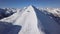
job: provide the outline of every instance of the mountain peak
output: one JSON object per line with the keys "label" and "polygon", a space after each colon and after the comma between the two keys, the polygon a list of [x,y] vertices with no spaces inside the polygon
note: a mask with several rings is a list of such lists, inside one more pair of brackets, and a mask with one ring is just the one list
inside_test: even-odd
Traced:
{"label": "mountain peak", "polygon": [[37,9],[35,6],[31,5],[29,5],[26,9],[26,10],[31,11],[35,11],[35,9]]}
{"label": "mountain peak", "polygon": [[31,5],[27,7],[31,8],[35,8],[35,6]]}
{"label": "mountain peak", "polygon": [[31,7],[35,7],[33,5],[29,5]]}

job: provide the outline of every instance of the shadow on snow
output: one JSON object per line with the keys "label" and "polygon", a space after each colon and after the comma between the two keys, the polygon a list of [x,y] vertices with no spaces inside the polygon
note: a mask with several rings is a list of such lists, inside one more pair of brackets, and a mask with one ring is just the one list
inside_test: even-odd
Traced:
{"label": "shadow on snow", "polygon": [[19,34],[17,33],[21,30],[21,26],[15,25],[14,25],[11,23],[5,22],[1,22],[0,20],[0,34]]}

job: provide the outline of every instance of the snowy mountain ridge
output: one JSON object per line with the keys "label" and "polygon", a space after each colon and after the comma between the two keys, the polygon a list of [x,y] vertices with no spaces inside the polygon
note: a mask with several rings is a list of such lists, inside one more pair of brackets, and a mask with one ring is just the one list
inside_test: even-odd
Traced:
{"label": "snowy mountain ridge", "polygon": [[[52,17],[55,15],[51,14],[51,12],[50,12],[49,11],[47,12],[46,10],[40,10],[35,7],[31,5],[20,10],[20,9],[18,9],[16,10],[17,12],[12,15],[8,17],[7,17],[0,20],[0,23],[2,23],[2,22],[5,23],[5,25],[6,25],[7,23],[10,23],[15,26],[10,26],[10,25],[9,26],[4,26],[4,24],[0,26],[0,33],[3,34],[4,32],[5,34],[60,34],[60,25],[57,23],[57,21],[53,20],[57,18]],[[51,16],[52,18],[50,18]],[[4,22],[7,22],[7,23]],[[16,26],[16,27],[15,27]],[[8,27],[8,28],[7,27]],[[7,28],[7,29],[6,28]],[[7,31],[6,31],[7,30]]]}

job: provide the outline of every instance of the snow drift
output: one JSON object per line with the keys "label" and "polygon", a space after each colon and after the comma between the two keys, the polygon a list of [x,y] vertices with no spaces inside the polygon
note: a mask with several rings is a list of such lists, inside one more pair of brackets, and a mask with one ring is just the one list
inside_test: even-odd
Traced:
{"label": "snow drift", "polygon": [[[55,20],[50,18],[50,16],[49,16],[35,7],[30,5],[29,7],[28,5],[28,7],[21,10],[17,10],[17,12],[10,16],[6,18],[1,19],[0,22],[1,26],[0,27],[0,33],[2,34],[60,34],[60,24],[59,26]],[[2,23],[2,24],[1,25],[1,23]],[[9,26],[9,24],[10,24],[10,25]],[[5,26],[4,27],[4,25],[5,25]],[[3,29],[2,30],[2,28],[3,28]],[[4,33],[4,32],[5,32],[6,33]]]}

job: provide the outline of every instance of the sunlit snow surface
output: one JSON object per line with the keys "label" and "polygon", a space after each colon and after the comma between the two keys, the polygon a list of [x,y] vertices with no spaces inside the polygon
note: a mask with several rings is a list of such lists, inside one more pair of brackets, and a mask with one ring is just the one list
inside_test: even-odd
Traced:
{"label": "sunlit snow surface", "polygon": [[[59,12],[60,12],[60,9],[49,9],[47,8],[47,9],[40,9],[40,10],[35,7],[30,5],[31,6],[26,7],[22,9],[16,9],[13,11],[15,13],[8,17],[6,17],[0,20],[0,34],[60,34],[60,24],[59,24],[60,22],[58,21],[60,18],[58,18],[58,17],[60,17],[59,14],[60,14]],[[10,13],[10,12],[7,12],[7,13]],[[55,18],[55,17],[57,17]],[[14,11],[15,11],[15,12]],[[57,16],[58,15],[58,16]],[[57,18],[58,18],[58,19]]]}

